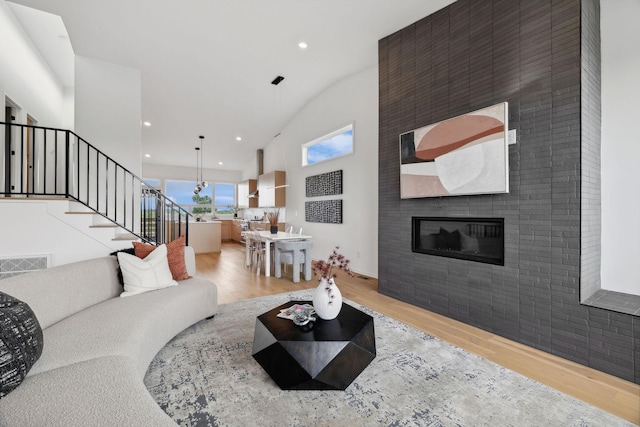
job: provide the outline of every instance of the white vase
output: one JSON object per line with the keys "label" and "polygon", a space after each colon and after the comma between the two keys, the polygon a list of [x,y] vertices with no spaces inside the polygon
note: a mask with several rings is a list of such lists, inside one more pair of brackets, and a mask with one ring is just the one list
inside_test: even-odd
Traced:
{"label": "white vase", "polygon": [[340,291],[332,278],[326,279],[323,278],[314,292],[313,297],[313,305],[316,311],[318,317],[324,320],[331,320],[337,317],[342,307],[342,296]]}

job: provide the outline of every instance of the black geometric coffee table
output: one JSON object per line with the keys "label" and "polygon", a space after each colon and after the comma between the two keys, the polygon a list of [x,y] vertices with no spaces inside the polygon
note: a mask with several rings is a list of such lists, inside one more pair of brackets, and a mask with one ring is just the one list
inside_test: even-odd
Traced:
{"label": "black geometric coffee table", "polygon": [[289,301],[257,317],[256,321],[253,348],[253,357],[272,378],[281,389],[290,390],[345,390],[376,356],[374,325],[373,318],[347,304],[343,304],[341,311],[337,318],[329,321],[318,319],[311,330],[305,332],[290,320],[277,317],[280,310],[295,304],[312,303],[309,301]]}

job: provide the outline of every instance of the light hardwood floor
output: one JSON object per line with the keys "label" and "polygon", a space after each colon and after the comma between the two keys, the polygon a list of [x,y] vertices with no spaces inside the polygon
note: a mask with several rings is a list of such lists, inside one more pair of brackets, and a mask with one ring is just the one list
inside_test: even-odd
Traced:
{"label": "light hardwood floor", "polygon": [[[359,276],[353,278],[340,274],[337,281],[344,297],[405,323],[441,339],[485,358],[634,423],[640,425],[640,386],[635,384],[532,348],[380,294],[377,290],[378,284],[376,279]],[[218,285],[219,303],[223,304],[256,297],[315,287],[316,281],[293,283],[291,279],[291,270],[280,279],[263,275],[257,276],[244,266],[244,246],[234,243],[223,243],[221,254],[201,254],[196,256],[197,273],[214,281]]]}

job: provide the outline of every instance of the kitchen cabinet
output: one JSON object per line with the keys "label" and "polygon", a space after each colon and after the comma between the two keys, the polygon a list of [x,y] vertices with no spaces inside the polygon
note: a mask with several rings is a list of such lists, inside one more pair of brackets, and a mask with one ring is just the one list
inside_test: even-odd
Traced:
{"label": "kitchen cabinet", "polygon": [[[251,221],[249,225],[249,229],[254,231],[256,230],[261,231],[265,231],[270,230],[270,225],[268,222],[258,221]],[[285,228],[286,224],[284,223],[280,222],[276,225],[278,226],[278,231],[285,231]]]}
{"label": "kitchen cabinet", "polygon": [[249,179],[238,183],[237,192],[238,208],[254,208],[258,207],[258,197],[249,197],[249,195],[256,192],[258,188],[257,181],[256,179]]}
{"label": "kitchen cabinet", "polygon": [[238,243],[242,243],[242,235],[241,235],[243,228],[243,222],[245,221],[239,220],[233,220],[231,232],[231,240]]}
{"label": "kitchen cabinet", "polygon": [[232,239],[231,234],[232,236],[232,224],[233,220],[222,220],[221,231],[221,240],[223,241],[227,241]]}
{"label": "kitchen cabinet", "polygon": [[258,183],[259,198],[258,203],[259,207],[286,207],[286,171],[273,171],[259,176]]}

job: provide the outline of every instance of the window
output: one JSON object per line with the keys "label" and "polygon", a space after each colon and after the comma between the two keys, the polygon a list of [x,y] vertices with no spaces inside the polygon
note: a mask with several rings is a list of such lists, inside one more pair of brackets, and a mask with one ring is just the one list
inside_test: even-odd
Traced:
{"label": "window", "polygon": [[203,188],[198,195],[193,193],[196,183],[195,181],[184,181],[166,180],[165,184],[167,197],[190,212],[194,215],[212,213],[213,188],[212,184]]}
{"label": "window", "polygon": [[353,123],[329,134],[303,145],[302,148],[302,165],[305,166],[315,164],[324,161],[347,155],[353,153]]}
{"label": "window", "polygon": [[151,187],[155,189],[160,190],[161,188],[161,183],[160,179],[148,178],[144,178],[143,181],[146,186]]}
{"label": "window", "polygon": [[166,196],[173,201],[194,215],[215,213],[216,215],[235,214],[236,185],[227,183],[211,183],[202,189],[197,196],[193,192],[196,182],[192,181],[186,181],[166,180]]}
{"label": "window", "polygon": [[234,184],[216,183],[214,187],[214,208],[216,214],[235,214],[236,185]]}

